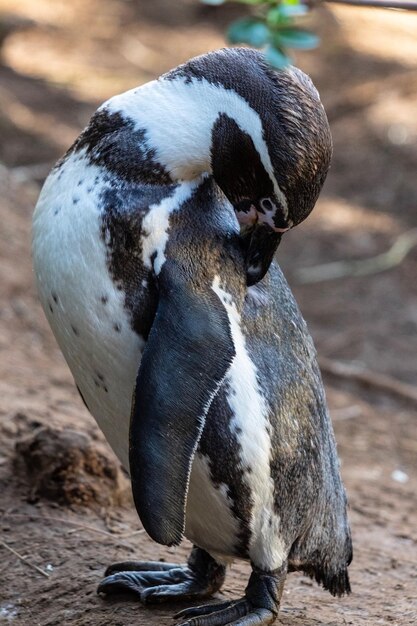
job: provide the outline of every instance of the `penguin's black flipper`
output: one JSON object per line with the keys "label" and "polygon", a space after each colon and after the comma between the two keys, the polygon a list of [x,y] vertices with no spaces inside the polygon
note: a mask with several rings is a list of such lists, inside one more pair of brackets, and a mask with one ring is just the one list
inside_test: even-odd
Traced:
{"label": "penguin's black flipper", "polygon": [[191,272],[168,259],[164,264],[158,278],[159,290],[159,303],[139,369],[133,401],[130,427],[129,458],[133,495],[137,511],[145,529],[152,539],[164,545],[174,545],[180,542],[184,533],[186,500],[191,466],[211,401],[223,380],[235,354],[227,313],[211,286],[198,283],[191,278]]}

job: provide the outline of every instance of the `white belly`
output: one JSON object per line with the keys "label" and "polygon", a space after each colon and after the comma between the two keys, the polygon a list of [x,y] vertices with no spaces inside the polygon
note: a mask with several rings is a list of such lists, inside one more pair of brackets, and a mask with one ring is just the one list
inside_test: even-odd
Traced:
{"label": "white belly", "polygon": [[192,542],[208,551],[217,561],[226,563],[232,559],[239,531],[239,525],[231,510],[232,504],[227,494],[227,485],[215,486],[210,477],[209,459],[197,452],[193,463],[187,499],[185,536]]}
{"label": "white belly", "polygon": [[33,259],[40,299],[54,334],[86,403],[122,464],[128,469],[128,434],[132,395],[144,342],[131,328],[130,316],[124,305],[124,293],[116,289],[106,263],[106,249],[102,238],[100,220],[100,196],[103,173],[98,167],[90,165],[81,157],[72,155],[61,168],[52,172],[44,186],[34,214],[33,229]]}

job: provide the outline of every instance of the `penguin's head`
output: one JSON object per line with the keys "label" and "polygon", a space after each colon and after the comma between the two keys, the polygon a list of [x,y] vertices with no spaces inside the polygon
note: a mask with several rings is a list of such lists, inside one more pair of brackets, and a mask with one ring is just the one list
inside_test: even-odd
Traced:
{"label": "penguin's head", "polygon": [[[211,132],[211,170],[217,183],[232,204],[241,227],[242,240],[247,253],[247,284],[257,283],[266,273],[283,233],[304,220],[313,209],[328,172],[332,151],[332,142],[328,121],[317,91],[309,77],[294,66],[276,72],[269,66],[260,52],[243,48],[221,50],[192,59],[169,74],[169,78],[185,77],[192,85],[199,81],[224,90],[222,103],[211,101],[218,110]],[[207,98],[211,98],[211,92],[207,89]]]}

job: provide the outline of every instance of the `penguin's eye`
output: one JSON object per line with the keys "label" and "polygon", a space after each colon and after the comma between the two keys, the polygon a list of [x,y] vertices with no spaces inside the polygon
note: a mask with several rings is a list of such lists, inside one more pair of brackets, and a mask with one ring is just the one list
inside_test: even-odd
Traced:
{"label": "penguin's eye", "polygon": [[259,222],[269,225],[274,230],[278,232],[282,232],[288,229],[290,226],[285,213],[284,209],[278,201],[273,201],[270,197],[266,197],[259,200],[258,205]]}
{"label": "penguin's eye", "polygon": [[260,207],[262,211],[267,212],[275,211],[278,209],[277,208],[271,200],[270,198],[262,198],[259,203]]}

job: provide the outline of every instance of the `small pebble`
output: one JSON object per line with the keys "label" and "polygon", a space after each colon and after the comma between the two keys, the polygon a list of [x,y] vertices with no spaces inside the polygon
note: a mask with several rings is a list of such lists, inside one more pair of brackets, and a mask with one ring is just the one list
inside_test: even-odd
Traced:
{"label": "small pebble", "polygon": [[409,478],[409,477],[406,473],[401,470],[397,469],[392,472],[391,477],[394,480],[399,483],[404,484],[408,482]]}

